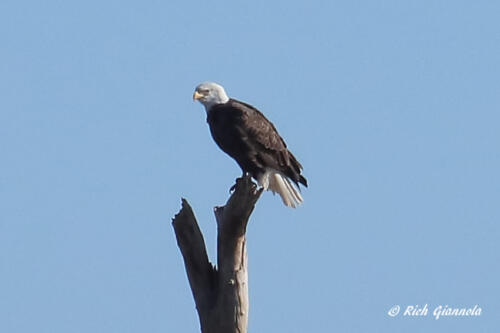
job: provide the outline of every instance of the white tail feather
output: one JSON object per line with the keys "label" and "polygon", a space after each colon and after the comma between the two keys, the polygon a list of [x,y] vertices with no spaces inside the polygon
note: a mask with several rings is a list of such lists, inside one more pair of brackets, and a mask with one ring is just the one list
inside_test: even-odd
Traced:
{"label": "white tail feather", "polygon": [[303,199],[299,191],[286,176],[279,172],[274,170],[267,170],[258,180],[259,184],[266,190],[270,190],[274,193],[278,193],[286,206],[294,208],[303,202]]}

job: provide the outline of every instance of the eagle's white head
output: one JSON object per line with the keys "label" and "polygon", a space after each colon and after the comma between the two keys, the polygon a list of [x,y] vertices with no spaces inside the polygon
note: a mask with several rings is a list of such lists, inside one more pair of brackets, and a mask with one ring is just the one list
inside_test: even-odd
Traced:
{"label": "eagle's white head", "polygon": [[223,87],[217,83],[211,82],[204,82],[197,86],[193,95],[193,100],[197,100],[204,105],[207,111],[214,105],[219,104],[223,104],[229,101],[229,98],[226,93]]}

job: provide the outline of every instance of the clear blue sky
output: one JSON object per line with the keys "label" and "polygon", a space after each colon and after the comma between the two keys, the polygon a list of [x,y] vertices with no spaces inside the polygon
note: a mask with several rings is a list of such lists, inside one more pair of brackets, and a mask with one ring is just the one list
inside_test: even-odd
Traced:
{"label": "clear blue sky", "polygon": [[[211,79],[225,86],[229,95],[257,105],[275,124],[303,165],[311,187],[302,192],[306,203],[296,211],[283,206],[279,198],[266,193],[258,203],[247,230],[250,271],[250,332],[494,332],[500,324],[500,226],[500,3],[496,1],[206,1],[3,1],[0,9],[0,333],[199,332],[198,319],[170,221],[180,208],[180,197],[186,197],[195,209],[212,260],[215,254],[215,222],[211,208],[227,201],[229,188],[240,173],[236,164],[216,148],[209,134],[202,106],[190,100],[197,83]],[[393,305],[427,304],[431,308],[440,305],[459,307],[482,306],[483,315],[472,318],[391,318],[386,313]]]}

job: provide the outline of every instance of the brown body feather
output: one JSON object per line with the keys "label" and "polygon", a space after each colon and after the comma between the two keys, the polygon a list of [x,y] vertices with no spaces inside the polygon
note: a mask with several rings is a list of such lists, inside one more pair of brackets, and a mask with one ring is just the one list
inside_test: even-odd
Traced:
{"label": "brown body feather", "polygon": [[278,171],[298,185],[299,183],[307,187],[307,181],[301,174],[302,166],[288,149],[286,144],[273,125],[259,110],[248,104],[230,98],[227,103],[214,105],[207,111],[207,120],[213,138],[221,149],[236,160],[243,172],[249,172],[255,179],[259,179],[270,169]]}

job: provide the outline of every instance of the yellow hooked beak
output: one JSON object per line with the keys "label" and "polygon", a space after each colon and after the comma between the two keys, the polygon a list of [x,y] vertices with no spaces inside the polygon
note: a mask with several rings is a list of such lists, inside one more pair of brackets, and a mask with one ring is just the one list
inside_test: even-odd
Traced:
{"label": "yellow hooked beak", "polygon": [[200,99],[205,96],[197,91],[196,90],[193,94],[193,101],[195,101]]}

